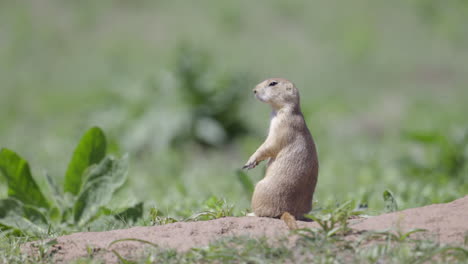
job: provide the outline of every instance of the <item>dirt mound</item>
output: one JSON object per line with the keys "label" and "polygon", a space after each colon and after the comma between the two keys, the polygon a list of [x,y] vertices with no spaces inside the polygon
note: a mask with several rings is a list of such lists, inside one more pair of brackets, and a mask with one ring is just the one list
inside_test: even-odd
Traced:
{"label": "dirt mound", "polygon": [[466,235],[468,235],[468,196],[445,204],[435,204],[423,207],[404,210],[399,212],[385,214],[359,221],[352,225],[352,228],[359,230],[379,230],[391,228],[399,228],[403,231],[415,228],[420,228],[428,230],[428,232],[422,233],[425,237],[438,242],[450,244],[453,243],[458,244],[463,243]]}
{"label": "dirt mound", "polygon": [[[109,247],[110,242],[120,239],[129,238],[142,239],[156,244],[162,247],[175,249],[182,251],[195,247],[207,246],[210,242],[226,236],[239,236],[260,237],[265,236],[274,239],[288,234],[288,228],[282,220],[266,218],[250,217],[228,217],[209,221],[197,222],[181,222],[161,226],[143,227],[136,227],[128,229],[103,232],[87,232],[77,233],[57,238],[58,243],[52,248],[52,253],[56,262],[68,262],[73,259],[87,256],[91,251],[95,257],[103,259],[107,262],[116,262],[118,258],[110,251],[114,249],[124,256],[133,254],[143,247],[140,242],[123,242],[115,244]],[[462,243],[468,231],[468,195],[463,198],[446,204],[438,204],[391,213],[365,219],[358,219],[350,220],[350,226],[357,230],[383,230],[393,228],[399,228],[405,230],[416,228],[428,229],[425,236],[443,243]],[[309,227],[318,227],[317,223],[297,221],[299,228]],[[29,251],[34,247],[34,243],[27,243],[23,249]]]}

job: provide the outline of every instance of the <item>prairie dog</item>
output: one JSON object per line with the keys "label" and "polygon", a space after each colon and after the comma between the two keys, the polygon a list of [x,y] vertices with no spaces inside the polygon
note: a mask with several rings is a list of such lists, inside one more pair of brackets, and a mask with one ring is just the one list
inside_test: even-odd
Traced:
{"label": "prairie dog", "polygon": [[249,159],[243,168],[252,169],[262,161],[269,159],[264,178],[256,184],[251,203],[253,212],[257,217],[280,217],[287,212],[298,219],[302,219],[304,214],[308,213],[312,207],[312,200],[318,176],[318,162],[315,144],[307,126],[300,108],[300,101],[299,92],[292,82],[281,78],[272,78],[264,81],[257,85],[253,90],[257,99],[271,105],[272,109],[269,132],[266,140]]}

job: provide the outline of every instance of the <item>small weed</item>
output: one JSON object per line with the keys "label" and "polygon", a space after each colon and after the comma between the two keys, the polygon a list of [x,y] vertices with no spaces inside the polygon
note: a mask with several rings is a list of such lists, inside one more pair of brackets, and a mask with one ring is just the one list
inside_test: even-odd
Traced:
{"label": "small weed", "polygon": [[178,220],[174,218],[166,216],[164,216],[162,212],[159,210],[155,208],[151,208],[149,212],[151,225],[163,225],[178,222]]}
{"label": "small weed", "polygon": [[428,230],[422,229],[412,229],[406,232],[403,232],[399,227],[397,230],[393,231],[372,231],[367,233],[367,235],[368,236],[362,237],[363,241],[368,240],[374,240],[378,239],[388,241],[400,242],[404,242],[408,240],[412,234],[421,232],[425,232]]}
{"label": "small weed", "polygon": [[177,218],[166,216],[159,210],[156,208],[151,208],[149,211],[150,225],[161,225],[173,223],[181,221],[185,222],[190,221],[203,221],[226,217],[230,216],[234,216],[233,210],[234,208],[233,204],[228,204],[225,199],[220,198],[212,196],[203,203],[202,208],[198,213],[194,213],[187,217]]}
{"label": "small weed", "polygon": [[2,237],[0,239],[0,263],[7,263],[12,264],[16,263],[20,264],[39,263],[49,263],[54,253],[54,251],[50,249],[58,242],[54,239],[47,241],[38,241],[31,245],[29,253],[26,253],[21,249],[22,245],[31,239],[30,237],[19,237],[7,236],[2,233]]}
{"label": "small weed", "polygon": [[388,212],[394,212],[398,210],[398,205],[395,198],[394,197],[393,193],[389,190],[385,190],[383,193],[383,197],[385,204],[385,211]]}
{"label": "small weed", "polygon": [[[351,216],[358,215],[362,213],[361,211],[353,211],[354,205],[353,201],[348,201],[334,209],[325,209],[317,213],[305,215],[305,217],[310,219],[314,221],[320,225],[322,229],[318,231],[325,233],[325,237],[331,237],[338,234],[345,234],[351,230],[348,226],[348,220]],[[307,235],[311,233],[308,231],[305,234]]]}
{"label": "small weed", "polygon": [[205,210],[201,212],[195,214],[184,220],[185,221],[210,220],[224,217],[233,216],[233,210],[234,206],[227,203],[225,199],[221,199],[213,196],[206,200],[204,204]]}

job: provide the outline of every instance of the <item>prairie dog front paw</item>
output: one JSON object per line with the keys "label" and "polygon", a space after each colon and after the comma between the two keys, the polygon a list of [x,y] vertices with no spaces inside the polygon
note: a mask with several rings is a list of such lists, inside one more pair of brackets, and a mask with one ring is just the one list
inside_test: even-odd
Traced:
{"label": "prairie dog front paw", "polygon": [[249,170],[255,168],[258,164],[258,163],[255,159],[251,158],[243,167],[243,169],[247,169]]}

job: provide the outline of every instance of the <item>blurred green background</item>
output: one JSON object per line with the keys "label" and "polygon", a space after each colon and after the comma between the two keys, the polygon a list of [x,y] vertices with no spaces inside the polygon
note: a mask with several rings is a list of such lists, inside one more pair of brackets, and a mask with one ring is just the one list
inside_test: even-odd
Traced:
{"label": "blurred green background", "polygon": [[[270,109],[253,98],[251,90],[257,83],[268,77],[282,77],[292,80],[301,91],[303,112],[318,147],[321,168],[314,203],[317,208],[352,199],[376,212],[383,211],[382,191],[390,189],[399,203],[400,209],[453,200],[468,193],[468,103],[468,2],[431,0],[359,1],[318,0],[314,1],[227,1],[201,0],[196,2],[163,0],[157,1],[64,1],[40,0],[36,1],[0,1],[0,145],[14,150],[30,161],[35,178],[43,185],[45,172],[61,180],[76,142],[90,126],[101,126],[110,139],[112,152],[118,155],[129,152],[131,160],[127,200],[141,200],[170,214],[193,210],[212,195],[225,198],[238,212],[249,207],[249,198],[235,174],[266,137]],[[256,182],[263,176],[261,167],[247,173]],[[6,195],[2,188],[0,196]]]}

